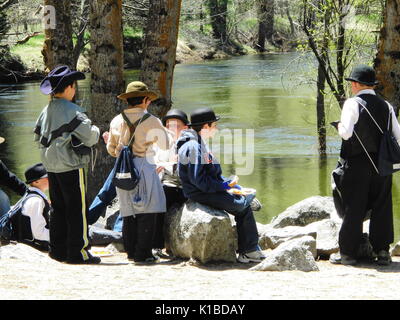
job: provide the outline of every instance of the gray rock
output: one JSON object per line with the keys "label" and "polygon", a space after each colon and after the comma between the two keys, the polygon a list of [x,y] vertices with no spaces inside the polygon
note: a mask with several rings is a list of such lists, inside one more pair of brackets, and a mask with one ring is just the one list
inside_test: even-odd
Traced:
{"label": "gray rock", "polygon": [[277,216],[272,219],[271,224],[274,228],[281,228],[289,226],[305,226],[311,223],[325,219],[330,218],[331,214],[336,216],[336,209],[335,209],[332,197],[313,196],[308,198],[293,205],[289,207],[283,212]]}
{"label": "gray rock", "polygon": [[316,230],[312,230],[305,227],[288,226],[283,228],[274,228],[270,225],[263,228],[259,236],[259,245],[263,250],[268,249],[275,249],[281,244],[290,240],[306,236],[310,236],[316,239],[317,235]]}
{"label": "gray rock", "polygon": [[396,243],[390,250],[391,255],[394,256],[400,256],[400,241]]}
{"label": "gray rock", "polygon": [[191,258],[203,263],[214,261],[236,262],[236,258],[237,238],[235,229],[232,225],[229,215],[225,211],[217,210],[212,208],[189,200],[182,208],[177,208],[166,215],[165,220],[166,231],[165,236],[167,244],[166,245],[174,256],[182,258]]}
{"label": "gray rock", "polygon": [[249,270],[262,271],[282,271],[295,270],[307,272],[312,271],[319,271],[319,270],[312,253],[309,249],[312,241],[311,237],[304,237],[308,239],[302,239],[302,238],[291,240],[279,246],[275,249],[266,254],[266,258],[260,263]]}
{"label": "gray rock", "polygon": [[49,263],[53,262],[46,252],[42,252],[32,247],[25,244],[19,243],[11,243],[0,247],[0,259],[15,259],[23,261],[39,263],[40,262]]}
{"label": "gray rock", "polygon": [[323,258],[327,258],[333,253],[339,251],[338,239],[340,228],[341,223],[335,221],[331,219],[326,219],[312,223],[304,228],[310,232],[315,232],[317,236],[316,238],[317,250],[317,255]]}

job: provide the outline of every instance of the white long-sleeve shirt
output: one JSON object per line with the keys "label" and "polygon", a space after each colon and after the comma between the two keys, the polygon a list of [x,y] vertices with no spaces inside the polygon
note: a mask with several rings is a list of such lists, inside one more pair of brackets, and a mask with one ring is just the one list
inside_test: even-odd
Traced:
{"label": "white long-sleeve shirt", "polygon": [[[358,122],[359,116],[359,105],[355,98],[350,98],[345,101],[342,111],[340,123],[338,125],[338,133],[344,140],[348,140],[353,134],[355,124]],[[392,131],[393,135],[400,144],[400,126],[395,114],[393,106],[387,101],[392,117]],[[356,96],[364,94],[369,94],[376,95],[375,91],[371,89],[366,89],[358,92]]]}
{"label": "white long-sleeve shirt", "polygon": [[[37,240],[46,241],[50,241],[49,234],[49,229],[46,228],[46,221],[43,215],[43,211],[45,207],[45,203],[43,199],[38,196],[34,196],[28,198],[24,203],[22,209],[22,214],[29,217],[30,219],[32,235]],[[47,199],[46,195],[39,189],[34,187],[30,187],[29,189],[38,193],[42,195],[46,199]]]}

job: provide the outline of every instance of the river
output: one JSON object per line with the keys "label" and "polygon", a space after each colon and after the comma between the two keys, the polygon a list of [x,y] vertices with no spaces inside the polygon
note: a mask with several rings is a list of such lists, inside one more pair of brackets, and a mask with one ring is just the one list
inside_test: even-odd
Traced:
{"label": "river", "polygon": [[[289,54],[252,55],[195,64],[176,65],[173,90],[173,106],[189,113],[196,108],[205,106],[213,108],[220,117],[219,126],[220,134],[213,140],[212,148],[219,157],[226,176],[239,172],[240,185],[257,189],[257,197],[263,205],[262,210],[256,213],[256,220],[261,223],[267,223],[289,206],[308,197],[316,195],[331,195],[330,175],[337,162],[340,140],[333,128],[328,128],[328,153],[326,158],[320,160],[316,132],[315,85],[309,83],[305,74],[309,70],[294,52]],[[32,131],[38,115],[49,99],[40,93],[37,81],[10,86],[1,84],[0,89],[0,136],[6,137],[6,142],[0,146],[0,157],[12,171],[22,178],[26,167],[40,161],[38,150],[33,141]],[[399,196],[400,174],[395,174],[393,187],[396,241],[399,237],[400,215]],[[80,83],[82,106],[88,106],[89,79]],[[338,119],[340,114],[337,105],[327,109],[327,123]],[[126,71],[126,82],[138,79],[138,71]]]}

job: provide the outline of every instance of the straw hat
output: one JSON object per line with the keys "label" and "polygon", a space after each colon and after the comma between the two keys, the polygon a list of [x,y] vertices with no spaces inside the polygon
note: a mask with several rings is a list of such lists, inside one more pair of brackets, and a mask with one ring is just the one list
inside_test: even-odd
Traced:
{"label": "straw hat", "polygon": [[135,81],[128,84],[127,88],[125,93],[119,95],[118,98],[122,100],[126,100],[127,98],[138,97],[147,97],[152,101],[156,100],[158,98],[158,94],[148,89],[147,85],[142,82],[138,81]]}

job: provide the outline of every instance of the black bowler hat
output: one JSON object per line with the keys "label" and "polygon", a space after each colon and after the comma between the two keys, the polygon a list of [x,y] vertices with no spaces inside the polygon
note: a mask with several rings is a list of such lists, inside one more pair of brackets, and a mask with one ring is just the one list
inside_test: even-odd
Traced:
{"label": "black bowler hat", "polygon": [[73,71],[66,65],[57,67],[50,72],[42,81],[40,85],[40,89],[42,93],[48,95],[54,92],[57,88],[61,86],[68,81],[73,81],[82,80],[86,78],[84,73],[77,71]]}
{"label": "black bowler hat", "polygon": [[182,121],[185,125],[187,125],[189,121],[186,113],[180,110],[176,109],[172,109],[167,112],[167,114],[162,118],[162,122],[165,127],[168,119],[178,119]]}
{"label": "black bowler hat", "polygon": [[357,65],[352,71],[349,77],[344,79],[348,81],[353,81],[369,86],[373,86],[378,84],[377,80],[376,79],[376,74],[374,69],[373,68],[366,65]]}
{"label": "black bowler hat", "polygon": [[38,163],[28,168],[25,172],[26,184],[29,184],[40,179],[48,177],[47,172],[42,163]]}
{"label": "black bowler hat", "polygon": [[192,126],[201,125],[203,124],[215,122],[221,119],[220,118],[220,117],[215,115],[214,111],[212,109],[208,108],[198,108],[191,113],[191,122],[187,125]]}

